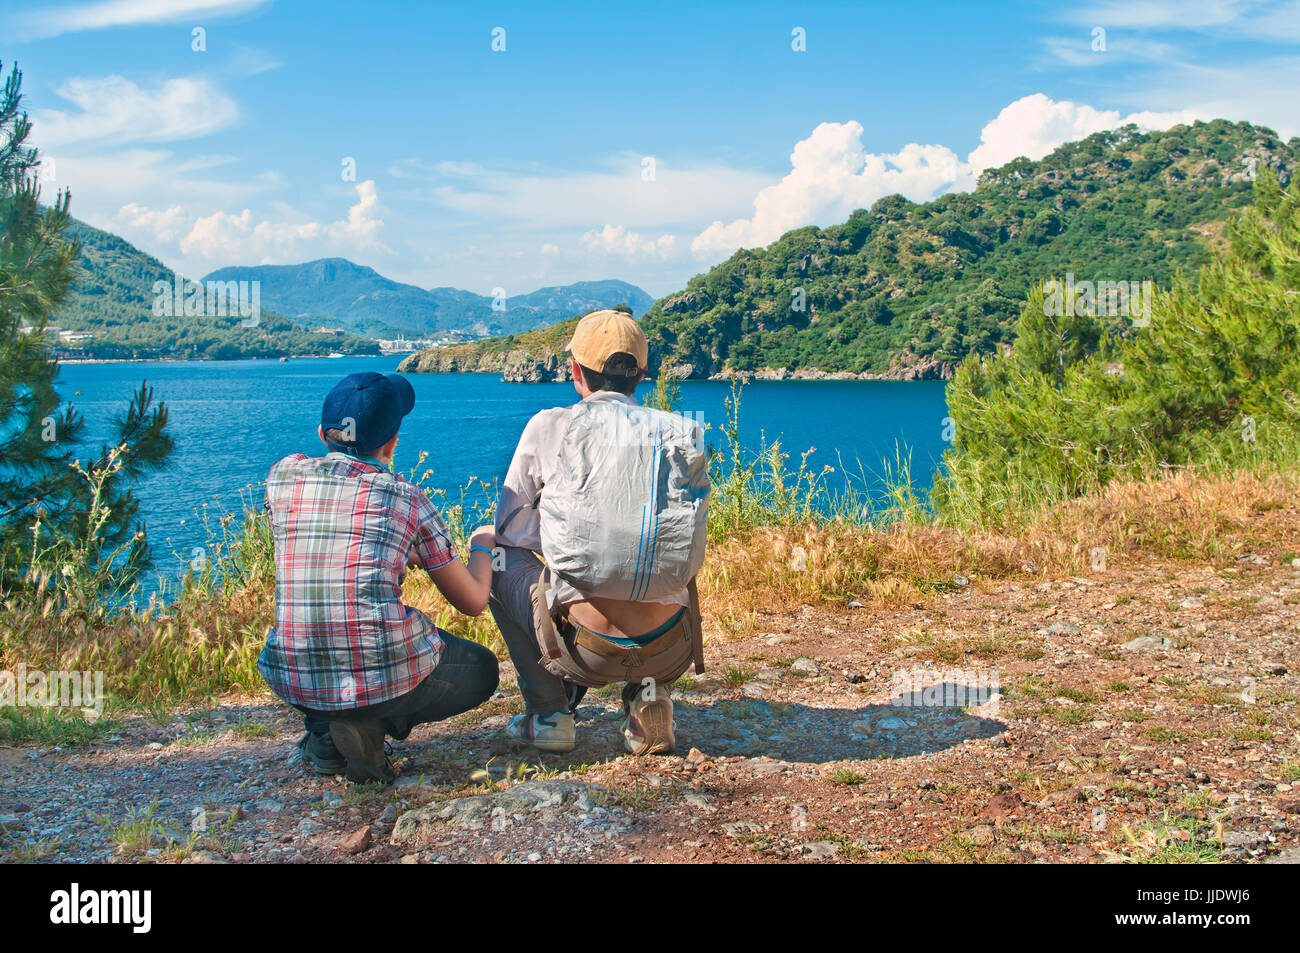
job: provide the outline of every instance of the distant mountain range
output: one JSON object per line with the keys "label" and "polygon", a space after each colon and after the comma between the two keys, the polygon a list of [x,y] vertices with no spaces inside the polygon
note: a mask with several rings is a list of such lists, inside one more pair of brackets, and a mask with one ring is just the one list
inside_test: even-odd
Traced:
{"label": "distant mountain range", "polygon": [[[77,260],[78,275],[69,294],[51,316],[51,328],[73,335],[55,342],[61,351],[97,358],[269,358],[289,355],[378,354],[378,343],[355,336],[311,333],[264,307],[256,326],[246,327],[239,313],[212,316],[177,313],[155,314],[154,307],[159,298],[154,289],[159,282],[174,290],[176,278],[164,264],[116,235],[75,220],[66,234],[80,243],[81,250]],[[74,332],[91,332],[89,340]]]}
{"label": "distant mountain range", "polygon": [[[81,243],[77,281],[49,322],[64,332],[91,331],[91,339],[64,338],[63,350],[104,358],[194,357],[201,358],[271,357],[295,354],[378,353],[377,337],[462,339],[542,328],[600,307],[627,304],[639,316],[654,302],[640,287],[616,280],[582,282],[504,298],[502,310],[493,309],[494,298],[452,288],[423,289],[393,281],[366,267],[338,257],[295,265],[221,268],[202,278],[202,282],[260,281],[261,320],[247,328],[239,315],[211,316],[155,312],[157,281],[174,287],[176,278],[167,266],[115,234],[75,220],[68,232]],[[344,333],[314,333],[322,325]]]}
{"label": "distant mountain range", "polygon": [[462,331],[474,335],[517,333],[543,327],[598,308],[626,304],[640,317],[654,302],[640,287],[618,280],[586,281],[498,299],[450,287],[427,289],[394,281],[369,268],[342,258],[327,258],[295,265],[225,267],[204,276],[204,281],[259,281],[262,305],[297,320],[328,320],[355,332],[373,336],[423,336],[442,331]]}

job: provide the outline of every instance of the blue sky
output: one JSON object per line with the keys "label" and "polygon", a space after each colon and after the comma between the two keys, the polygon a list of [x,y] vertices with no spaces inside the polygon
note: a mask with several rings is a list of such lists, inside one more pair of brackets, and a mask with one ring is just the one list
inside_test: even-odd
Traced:
{"label": "blue sky", "polygon": [[[1270,2],[919,3],[553,4],[293,3],[250,0],[118,0],[59,4],[7,1],[0,17],[0,60],[21,66],[35,141],[52,163],[45,187],[71,187],[74,215],[117,232],[191,277],[231,264],[290,263],[338,254],[412,284],[514,294],[582,279],[624,277],[661,296],[739,248],[765,244],[793,226],[833,224],[884,194],[901,192],[918,201],[972,186],[978,170],[1131,120],[1154,129],[1195,118],[1249,119],[1288,137],[1300,133],[1300,1]],[[504,50],[492,50],[495,28],[504,28]]]}

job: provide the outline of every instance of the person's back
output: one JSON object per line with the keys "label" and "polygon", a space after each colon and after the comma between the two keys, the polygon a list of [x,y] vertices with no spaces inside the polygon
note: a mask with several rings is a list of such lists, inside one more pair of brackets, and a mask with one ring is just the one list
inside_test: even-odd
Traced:
{"label": "person's back", "polygon": [[[573,552],[574,560],[557,559],[556,572],[548,572],[536,554],[545,552],[542,499],[572,478],[574,496],[551,497],[552,519],[561,520],[580,493],[595,492],[603,472],[573,474],[574,460],[564,460],[564,449],[573,450],[573,415],[605,401],[636,407],[633,391],[645,373],[647,351],[644,337],[631,316],[609,311],[590,314],[581,321],[569,346],[575,388],[584,400],[578,406],[541,411],[526,426],[504,481],[497,509],[496,535],[506,563],[495,573],[490,607],[517,670],[527,712],[511,720],[509,733],[544,750],[565,751],[574,747],[574,710],[585,689],[625,680],[623,735],[628,748],[635,753],[673,748],[671,685],[697,658],[699,620],[688,579],[655,588],[653,598],[620,598],[610,593],[579,590],[563,567],[638,555],[626,546],[618,554],[596,551]],[[646,515],[662,514],[667,504],[655,473],[647,473]],[[707,515],[707,467],[688,518],[702,528]],[[581,543],[582,523],[594,528],[598,513],[577,513],[573,545]],[[653,572],[644,550],[636,568],[640,579]],[[650,523],[640,528],[642,546],[654,546]],[[692,532],[697,560],[703,557],[703,533]],[[625,482],[615,480],[606,493],[632,492]],[[639,527],[627,525],[633,539]]]}
{"label": "person's back", "polygon": [[485,608],[491,580],[491,528],[480,528],[471,539],[471,559],[464,565],[435,507],[422,490],[389,470],[401,420],[414,406],[414,392],[404,378],[367,373],[347,376],[326,397],[317,434],[330,451],[321,459],[293,453],[273,465],[267,479],[267,506],[273,531],[276,571],[276,619],[257,665],[276,695],[303,712],[307,731],[299,745],[304,761],[320,773],[344,773],[353,781],[392,780],[393,770],[384,753],[384,735],[403,740],[416,724],[444,719],[482,703],[498,685],[496,658],[485,648],[441,631],[420,611],[401,603],[401,589],[408,567],[422,567],[455,608],[474,616]]}
{"label": "person's back", "polygon": [[264,660],[263,674],[280,695],[293,703],[321,710],[352,708],[383,701],[410,690],[435,667],[442,647],[435,627],[422,613],[401,603],[401,589],[409,558],[431,572],[458,558],[449,535],[426,495],[408,481],[374,462],[332,451],[320,459],[296,453],[274,464],[267,479],[267,496],[277,564],[275,637]]}

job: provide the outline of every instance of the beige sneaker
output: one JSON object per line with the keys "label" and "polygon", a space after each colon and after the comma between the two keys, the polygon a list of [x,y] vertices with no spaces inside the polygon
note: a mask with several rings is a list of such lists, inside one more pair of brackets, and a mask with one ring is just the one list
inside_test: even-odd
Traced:
{"label": "beige sneaker", "polygon": [[673,716],[673,705],[669,691],[661,689],[657,692],[654,701],[645,701],[640,684],[628,683],[623,692],[624,709],[621,729],[626,749],[634,755],[671,753],[675,748]]}

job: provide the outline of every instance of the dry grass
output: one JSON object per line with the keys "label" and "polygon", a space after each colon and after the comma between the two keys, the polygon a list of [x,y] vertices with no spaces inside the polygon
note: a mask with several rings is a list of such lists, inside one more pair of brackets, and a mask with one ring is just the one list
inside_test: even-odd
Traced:
{"label": "dry grass", "polygon": [[[1021,518],[1014,534],[942,526],[912,516],[880,529],[847,523],[750,529],[711,544],[700,584],[707,626],[733,638],[758,629],[760,613],[785,612],[803,605],[845,604],[849,599],[876,606],[911,605],[967,581],[1048,578],[1088,573],[1093,549],[1105,548],[1108,570],[1155,561],[1194,561],[1222,565],[1247,552],[1276,558],[1298,549],[1297,474],[1207,476],[1183,472],[1158,481],[1115,485],[1098,494]],[[230,692],[265,692],[255,662],[274,614],[273,584],[266,555],[237,583],[188,591],[167,608],[95,622],[61,617],[48,601],[4,606],[6,629],[0,641],[0,669],[25,662],[29,669],[104,670],[110,691],[120,699],[144,704],[207,698]],[[409,574],[403,598],[452,633],[485,644],[504,658],[504,649],[489,613],[470,620],[452,610],[424,573]]]}
{"label": "dry grass", "polygon": [[1102,493],[1026,516],[1015,535],[956,529],[918,521],[900,522],[881,530],[847,524],[753,529],[712,545],[701,579],[702,600],[723,631],[733,628],[725,622],[755,612],[781,612],[805,604],[843,604],[850,599],[881,607],[913,604],[936,592],[957,588],[964,579],[1047,578],[1089,573],[1096,549],[1104,550],[1108,570],[1149,561],[1195,561],[1222,565],[1245,553],[1279,554],[1297,546],[1300,515],[1295,501],[1300,479],[1296,474],[1206,476],[1183,471],[1160,480],[1112,485]]}

